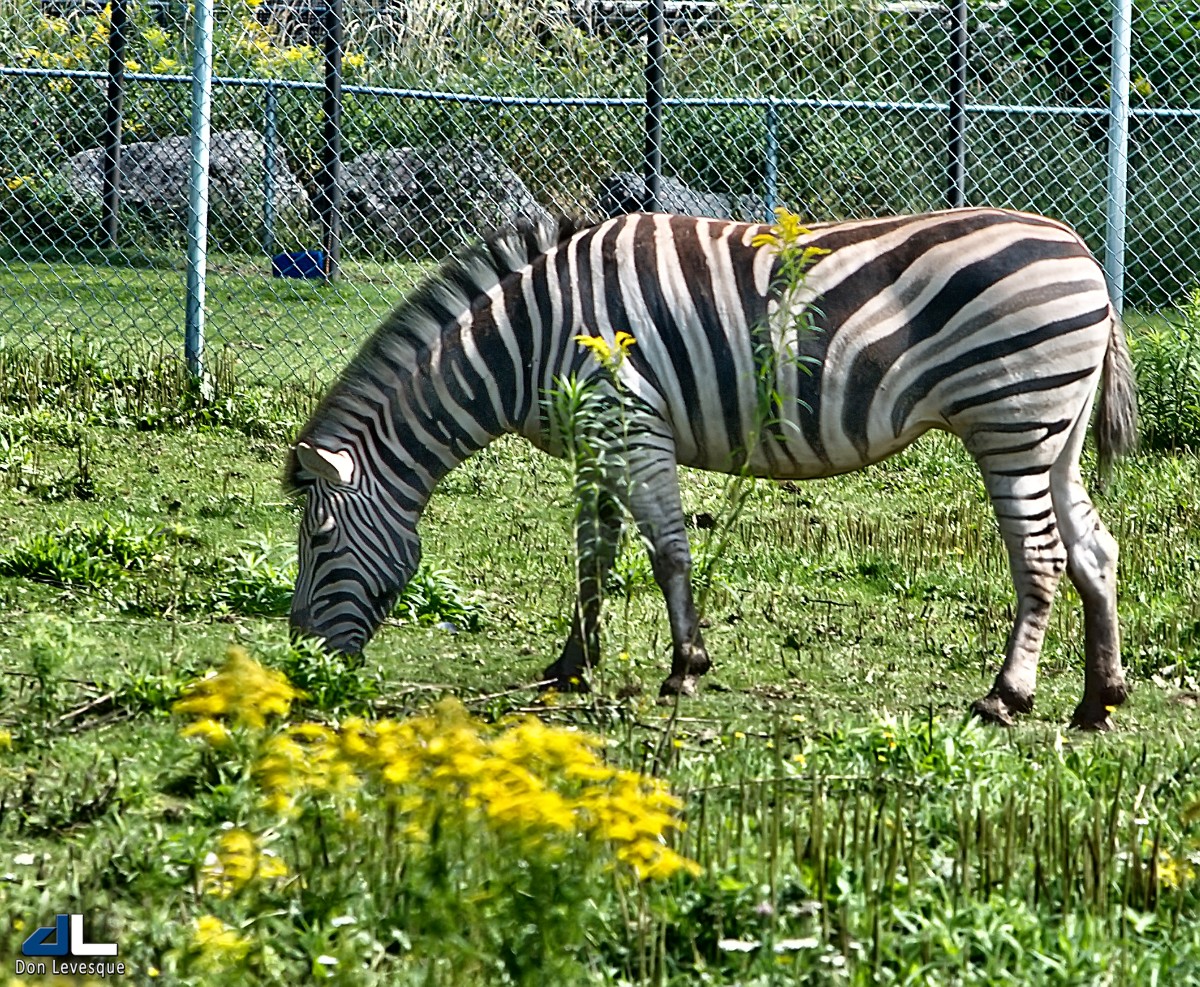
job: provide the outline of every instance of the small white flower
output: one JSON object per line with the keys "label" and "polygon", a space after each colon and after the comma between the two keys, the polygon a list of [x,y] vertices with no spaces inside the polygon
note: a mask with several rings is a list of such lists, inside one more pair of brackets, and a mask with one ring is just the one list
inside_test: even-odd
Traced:
{"label": "small white flower", "polygon": [[739,952],[748,953],[753,951],[761,946],[761,942],[755,940],[721,939],[717,945],[720,950],[726,952]]}
{"label": "small white flower", "polygon": [[774,951],[777,953],[819,948],[820,944],[819,940],[813,936],[806,938],[791,938],[778,940],[774,945]]}
{"label": "small white flower", "polygon": [[335,917],[329,922],[333,927],[338,928],[356,923],[356,918],[353,916],[348,914]]}
{"label": "small white flower", "polygon": [[35,864],[36,860],[36,856],[31,853],[22,853],[14,856],[13,859],[13,863],[19,866],[31,866]]}
{"label": "small white flower", "polygon": [[322,954],[316,958],[316,963],[320,964],[320,965],[329,967],[336,966],[338,962],[337,958],[324,954]]}

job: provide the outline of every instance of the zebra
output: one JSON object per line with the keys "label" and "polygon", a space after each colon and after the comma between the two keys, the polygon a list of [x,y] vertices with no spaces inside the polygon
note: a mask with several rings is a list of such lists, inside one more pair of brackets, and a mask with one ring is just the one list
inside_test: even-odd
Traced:
{"label": "zebra", "polygon": [[[1017,605],[1001,668],[989,692],[972,705],[978,717],[1007,726],[1033,706],[1037,667],[1054,595],[1064,570],[1080,593],[1085,617],[1085,683],[1071,722],[1079,728],[1108,729],[1111,711],[1126,699],[1116,605],[1117,544],[1102,524],[1083,484],[1079,462],[1097,390],[1096,442],[1102,471],[1136,442],[1136,400],[1131,358],[1100,267],[1076,232],[1046,217],[991,208],[966,209],[818,224],[802,231],[801,245],[817,249],[793,298],[778,285],[779,249],[763,243],[770,226],[658,213],[634,213],[589,226],[530,223],[503,231],[451,259],[384,320],[332,385],[290,449],[284,487],[304,499],[291,627],[342,654],[360,654],[420,563],[419,518],[436,484],[456,465],[503,433],[518,433],[546,452],[562,454],[547,412],[547,394],[571,375],[599,380],[604,371],[577,335],[613,342],[619,331],[636,337],[616,379],[638,407],[637,428],[624,438],[627,468],[608,496],[621,500],[650,550],[653,576],[665,597],[673,659],[661,693],[690,693],[710,664],[693,599],[689,550],[676,464],[778,479],[810,479],[857,470],[898,452],[930,428],[957,434],[978,464],[1007,550]],[[598,654],[599,592],[618,540],[622,511],[609,509],[580,537],[579,552],[590,552],[567,642],[544,676],[558,688],[586,687],[586,674]],[[777,422],[756,434],[756,352],[765,345],[778,351],[772,370]],[[810,329],[789,335],[774,329],[785,306],[805,316]]]}

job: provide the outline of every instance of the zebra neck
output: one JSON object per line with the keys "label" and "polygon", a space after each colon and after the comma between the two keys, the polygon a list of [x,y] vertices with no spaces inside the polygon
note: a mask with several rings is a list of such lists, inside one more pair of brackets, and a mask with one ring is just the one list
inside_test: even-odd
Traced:
{"label": "zebra neck", "polygon": [[432,367],[428,373],[413,375],[401,392],[396,423],[396,448],[414,481],[411,487],[415,507],[419,513],[435,487],[445,475],[498,437],[513,429],[507,415],[490,400],[486,391],[482,394],[472,391],[455,373],[440,373]]}

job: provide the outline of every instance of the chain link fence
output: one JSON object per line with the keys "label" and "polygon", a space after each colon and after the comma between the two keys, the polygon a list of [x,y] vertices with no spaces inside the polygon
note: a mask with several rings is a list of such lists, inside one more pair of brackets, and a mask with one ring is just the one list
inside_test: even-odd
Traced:
{"label": "chain link fence", "polygon": [[[643,207],[652,193],[659,208],[758,221],[783,204],[810,220],[929,210],[957,201],[1028,209],[1065,219],[1104,255],[1113,44],[1110,0],[847,0],[465,0],[231,0],[215,8],[209,157],[205,369],[245,385],[317,388],[412,284],[455,247],[519,216],[561,212],[600,216]],[[18,353],[85,352],[116,367],[133,359],[179,363],[184,350],[194,6],[177,0],[5,0],[0,5],[0,363]],[[1133,13],[1125,303],[1147,313],[1177,304],[1200,278],[1200,1],[1135,2]],[[664,28],[658,60],[647,16],[658,3]]]}

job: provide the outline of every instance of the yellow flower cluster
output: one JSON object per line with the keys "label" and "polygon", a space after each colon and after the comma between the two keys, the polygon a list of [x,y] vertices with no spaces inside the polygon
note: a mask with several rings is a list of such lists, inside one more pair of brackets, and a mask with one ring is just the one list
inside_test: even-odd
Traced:
{"label": "yellow flower cluster", "polygon": [[630,347],[636,344],[636,339],[628,332],[618,331],[611,345],[604,337],[587,335],[577,335],[573,338],[583,348],[589,351],[603,367],[612,373],[616,372],[626,359]]}
{"label": "yellow flower cluster", "polygon": [[[84,69],[101,67],[106,57],[111,23],[111,3],[97,17],[90,33],[72,29],[72,24],[62,17],[40,17],[31,31],[26,32],[22,39],[28,46],[21,49],[21,63],[25,66],[52,69]],[[68,92],[72,87],[69,79],[52,79],[48,86],[55,92]],[[138,71],[140,67],[135,67],[127,62],[130,71]]]}
{"label": "yellow flower cluster", "polygon": [[268,716],[287,716],[292,701],[303,695],[291,685],[283,674],[259,665],[242,647],[232,646],[227,651],[225,663],[220,671],[194,683],[173,707],[173,713],[196,718],[182,732],[184,736],[202,738],[213,746],[222,746],[231,736],[226,722],[256,730],[264,729]]}
{"label": "yellow flower cluster", "polygon": [[566,853],[575,835],[611,845],[618,859],[630,865],[640,878],[663,878],[682,870],[698,873],[696,865],[666,846],[666,835],[680,826],[675,814],[681,806],[660,781],[606,765],[599,756],[600,740],[569,729],[551,727],[530,716],[493,729],[472,718],[458,702],[446,700],[429,716],[373,722],[350,718],[336,730],[312,723],[293,725],[267,741],[255,774],[270,808],[286,813],[294,811],[302,797],[316,793],[346,794],[375,784],[407,818],[406,836],[417,842],[426,840],[434,818],[458,815],[465,824],[477,818],[492,831],[533,843],[552,855]]}
{"label": "yellow flower cluster", "polygon": [[198,953],[201,967],[210,970],[224,969],[235,965],[245,958],[253,944],[250,940],[240,935],[215,916],[206,915],[197,919],[192,941],[192,948]]}
{"label": "yellow flower cluster", "polygon": [[777,207],[775,211],[776,223],[771,226],[768,232],[758,234],[751,241],[754,248],[768,247],[773,249],[781,256],[781,260],[789,265],[795,265],[797,272],[801,271],[818,258],[830,252],[828,249],[811,246],[800,247],[800,240],[812,232],[804,227],[799,216],[782,207]]}
{"label": "yellow flower cluster", "polygon": [[264,849],[259,839],[245,829],[235,828],[224,832],[218,842],[218,850],[207,858],[201,870],[201,885],[204,892],[221,897],[228,897],[255,882],[267,882],[287,877],[288,869],[283,860],[268,849]]}
{"label": "yellow flower cluster", "polygon": [[[313,722],[290,723],[259,741],[252,772],[267,809],[286,817],[298,815],[306,799],[322,796],[334,799],[351,822],[380,797],[404,818],[403,836],[415,844],[427,843],[435,827],[453,822],[467,830],[477,827],[555,860],[574,850],[580,838],[607,846],[642,879],[659,879],[683,871],[698,873],[698,867],[666,845],[668,835],[682,826],[676,817],[681,805],[661,781],[605,764],[601,739],[525,716],[492,727],[472,717],[459,702],[447,699],[426,715],[401,720],[349,718],[336,728]],[[196,683],[175,706],[176,712],[197,718],[182,731],[220,748],[231,738],[225,721],[261,729],[270,715],[285,716],[298,693],[281,674],[259,666],[241,648],[231,647],[222,671]],[[285,876],[286,866],[263,850],[252,834],[238,828],[224,833],[204,872],[205,886],[216,894],[229,895],[252,882]]]}
{"label": "yellow flower cluster", "polygon": [[1193,882],[1196,877],[1196,870],[1186,855],[1176,856],[1160,848],[1157,863],[1157,876],[1160,884],[1172,889],[1178,889]]}

